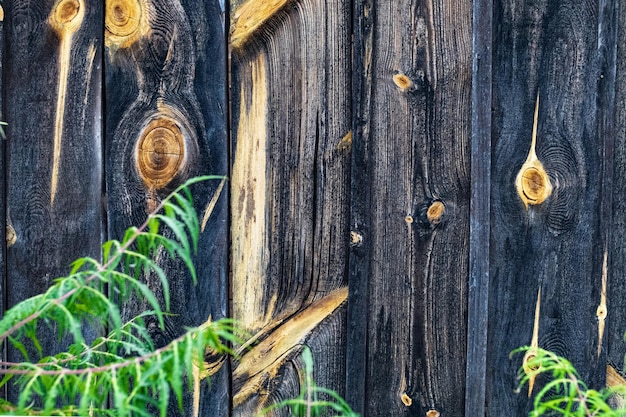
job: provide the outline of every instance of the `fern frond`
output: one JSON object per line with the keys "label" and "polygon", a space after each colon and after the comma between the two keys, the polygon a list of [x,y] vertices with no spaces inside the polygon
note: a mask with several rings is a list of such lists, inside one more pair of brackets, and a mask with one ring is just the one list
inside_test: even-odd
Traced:
{"label": "fern frond", "polygon": [[[57,279],[45,293],[22,302],[8,311],[0,322],[0,342],[7,341],[23,354],[25,361],[16,363],[0,362],[0,374],[4,374],[0,387],[10,383],[17,384],[20,392],[16,405],[1,403],[0,408],[25,414],[70,415],[80,414],[149,416],[151,407],[165,416],[171,393],[182,408],[183,380],[190,380],[194,366],[202,366],[207,348],[215,354],[232,354],[230,344],[242,343],[233,320],[218,320],[190,330],[162,348],[156,350],[143,318],[155,316],[162,329],[169,310],[169,289],[166,274],[154,260],[161,248],[173,259],[179,259],[186,265],[195,283],[196,275],[191,256],[196,251],[199,237],[199,223],[188,186],[209,179],[223,179],[219,177],[208,176],[191,179],[164,199],[142,225],[128,229],[121,241],[108,241],[102,245],[102,261],[87,257],[72,262],[69,276]],[[37,332],[40,321],[56,325],[60,337],[69,335],[73,341],[67,350],[51,357],[43,357]],[[126,323],[122,323],[119,303],[135,297],[147,304],[151,310],[142,313]],[[108,335],[99,337],[88,345],[82,330],[84,322],[98,323],[111,329]],[[161,281],[164,307],[141,277],[155,274]],[[29,340],[39,353],[39,361],[30,362],[24,340]],[[107,397],[113,400],[115,411],[105,408]],[[35,409],[34,403],[42,405],[42,410]]]}

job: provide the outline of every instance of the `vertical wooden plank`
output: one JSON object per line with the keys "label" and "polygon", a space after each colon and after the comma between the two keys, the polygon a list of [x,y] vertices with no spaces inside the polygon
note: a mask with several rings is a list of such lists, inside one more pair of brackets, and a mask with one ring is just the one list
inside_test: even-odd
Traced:
{"label": "vertical wooden plank", "polygon": [[[12,0],[4,2],[6,14],[6,65],[4,89],[7,127],[7,221],[14,234],[6,253],[7,279],[6,293],[7,307],[47,289],[52,279],[68,274],[70,262],[81,256],[99,256],[103,229],[102,198],[101,50],[102,46],[102,4],[93,0]],[[54,353],[59,346],[56,335],[51,332],[41,339],[46,354]],[[22,355],[9,350],[8,360],[18,360]]]}
{"label": "vertical wooden plank", "polygon": [[[531,405],[531,395],[538,392],[539,385],[515,395],[517,371],[524,361],[521,355],[509,358],[511,350],[523,345],[546,348],[571,359],[591,388],[603,382],[605,366],[598,352],[600,338],[597,311],[602,302],[602,270],[606,241],[602,216],[608,191],[610,167],[603,168],[610,144],[604,136],[611,129],[603,118],[611,97],[604,92],[603,77],[611,74],[598,71],[598,51],[604,47],[603,31],[611,24],[598,2],[573,0],[561,1],[495,1],[494,12],[494,52],[493,121],[494,149],[492,179],[492,265],[491,269],[488,374],[488,415],[526,415]],[[536,138],[532,138],[535,124]]]}
{"label": "vertical wooden plank", "polygon": [[349,352],[356,355],[349,367],[359,360],[365,360],[364,375],[357,375],[358,369],[349,371],[350,389],[355,389],[359,379],[365,386],[365,398],[357,402],[366,416],[439,415],[463,415],[467,321],[467,278],[469,273],[470,107],[472,75],[471,4],[452,0],[440,2],[403,0],[391,2],[367,1],[356,7],[355,50],[355,116],[352,231],[353,241],[350,279],[351,303]]}
{"label": "vertical wooden plank", "polygon": [[[151,0],[137,1],[107,0],[105,20],[106,103],[107,145],[106,174],[109,237],[119,239],[128,226],[140,224],[161,199],[188,178],[205,174],[227,175],[226,108],[226,66],[224,16],[219,1],[187,0]],[[167,318],[165,331],[152,325],[152,335],[157,345],[163,345],[183,332],[186,326],[198,325],[210,318],[217,319],[227,316],[227,277],[228,273],[227,212],[228,206],[227,193],[223,192],[200,236],[199,248],[194,260],[198,275],[198,285],[194,285],[183,264],[162,258],[159,262],[169,278],[172,316]],[[227,368],[210,377],[210,387],[205,380],[198,391],[185,393],[183,415],[226,416],[229,408]],[[202,215],[220,188],[220,182],[202,183],[192,189],[197,212]],[[149,286],[157,293],[161,292],[158,277],[147,277]],[[145,306],[127,305],[124,314],[130,317]],[[179,152],[163,153],[159,147],[161,141]],[[173,416],[181,414],[174,401],[167,414]]]}
{"label": "vertical wooden plank", "polygon": [[[5,307],[7,265],[6,260],[6,252],[7,244],[13,240],[14,234],[11,229],[7,228],[6,205],[7,166],[6,149],[6,130],[4,126],[0,126],[4,135],[0,135],[0,172],[2,176],[0,180],[0,310],[4,315]],[[4,60],[6,47],[5,42],[4,13],[4,5],[0,0],[0,80],[4,80]],[[0,121],[4,121],[6,112],[4,107],[5,95],[5,87],[4,82],[0,81]],[[1,347],[0,358],[6,362],[6,347],[3,343]],[[6,386],[0,392],[0,396],[6,399]]]}
{"label": "vertical wooden plank", "polygon": [[469,270],[467,353],[465,411],[465,416],[485,416],[486,369],[490,265],[491,161],[492,151],[491,147],[492,73],[492,32],[493,4],[492,0],[478,0],[473,3],[472,44],[473,57],[472,86],[471,180]]}
{"label": "vertical wooden plank", "polygon": [[[346,400],[355,411],[363,415],[368,399],[366,388],[367,362],[367,336],[369,331],[368,300],[371,259],[368,252],[369,245],[363,245],[363,235],[367,234],[371,218],[371,192],[363,192],[362,187],[351,186],[350,217],[349,290],[347,313],[346,382]],[[351,163],[351,184],[371,184],[372,180],[369,157],[367,136],[369,132],[369,126],[366,122],[370,116],[372,88],[370,82],[372,78],[371,68],[373,29],[372,3],[368,2],[355,2],[353,13],[353,67],[352,90],[353,98],[352,119],[353,133]]]}
{"label": "vertical wooden plank", "polygon": [[315,359],[315,377],[319,384],[343,392],[345,380],[345,310],[342,306],[347,296],[347,253],[351,132],[350,125],[350,3],[346,1],[306,0],[296,1],[249,1],[231,3],[232,119],[233,172],[232,177],[232,274],[233,316],[259,337],[260,344],[234,363],[233,388],[234,415],[250,416],[264,406],[298,393],[302,364],[297,358],[303,344],[310,346]]}
{"label": "vertical wooden plank", "polygon": [[613,117],[613,169],[614,176],[612,186],[612,197],[611,222],[609,256],[607,263],[608,283],[606,291],[607,301],[606,336],[607,366],[612,368],[624,377],[626,345],[624,338],[626,330],[626,307],[623,295],[626,291],[626,282],[623,278],[626,273],[626,206],[626,152],[626,89],[626,4],[622,1],[614,1],[612,6],[617,21],[613,29],[616,39],[606,47],[608,56],[609,51],[614,53],[615,76],[613,89],[614,99],[613,112],[607,115]]}

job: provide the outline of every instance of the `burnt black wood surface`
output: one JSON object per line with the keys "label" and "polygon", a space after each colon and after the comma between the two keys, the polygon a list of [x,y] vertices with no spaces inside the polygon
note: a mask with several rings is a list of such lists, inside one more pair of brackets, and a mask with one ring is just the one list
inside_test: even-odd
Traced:
{"label": "burnt black wood surface", "polygon": [[471,6],[468,2],[447,1],[434,3],[407,1],[386,2],[366,1],[355,8],[355,96],[352,186],[352,237],[348,355],[349,398],[365,416],[463,415],[467,321],[470,176],[470,136],[472,64]]}
{"label": "burnt black wood surface", "polygon": [[[609,243],[608,274],[608,311],[606,337],[606,343],[607,363],[623,374],[625,367],[624,358],[626,351],[626,343],[624,338],[626,331],[626,297],[622,296],[626,293],[626,202],[624,196],[626,196],[626,2],[606,2],[605,8],[612,12],[615,20],[611,29],[617,40],[612,43],[607,42],[606,51],[606,67],[609,74],[611,70],[615,71],[613,88],[609,83],[605,88],[607,92],[614,95],[612,113],[607,112],[607,118],[612,117],[605,132],[607,136],[605,140],[614,139],[612,155],[608,149],[605,155],[613,158],[612,206],[610,210],[604,210],[602,215],[610,219],[612,227],[607,231],[611,239]],[[605,170],[611,169],[607,166]]]}
{"label": "burnt black wood surface", "polygon": [[[6,249],[10,236],[14,236],[13,232],[9,237],[6,218],[6,181],[4,175],[0,181],[0,312],[5,312],[6,276],[7,271],[6,266]],[[5,44],[4,19],[4,11],[3,6],[0,2],[0,10],[1,14],[0,23],[0,79],[3,79],[4,67]],[[6,137],[0,135],[0,172],[4,174],[6,169]],[[4,83],[0,83],[0,121],[4,121]],[[0,396],[6,399],[6,387],[0,391]],[[6,351],[4,348],[0,357],[6,362]],[[6,135],[6,128],[2,126],[3,132]]]}
{"label": "burnt black wood surface", "polygon": [[[53,279],[68,274],[71,261],[82,256],[99,256],[103,225],[102,203],[101,66],[103,8],[100,1],[85,0],[85,9],[78,29],[72,34],[61,27],[54,29],[49,18],[54,11],[54,1],[3,1],[5,10],[4,75],[3,81],[4,109],[3,117],[7,124],[5,173],[7,221],[15,232],[15,242],[7,249],[5,299],[9,307],[26,298],[45,291]],[[40,338],[46,354],[54,353],[59,346],[56,334],[50,332]],[[21,360],[21,355],[9,349],[8,360]],[[54,145],[56,139],[60,145],[58,161],[54,161]]]}
{"label": "burnt black wood surface", "polygon": [[[159,201],[187,179],[199,175],[228,175],[226,131],[226,74],[224,16],[218,1],[152,0],[142,3],[142,8],[132,8],[133,1],[125,3],[124,13],[133,19],[114,21],[117,16],[113,10],[107,19],[105,60],[106,64],[106,135],[107,139],[106,176],[109,238],[120,239],[127,227],[141,224]],[[167,318],[164,332],[154,325],[152,335],[158,345],[164,345],[184,331],[185,327],[199,325],[210,318],[218,319],[227,315],[228,292],[227,195],[224,191],[200,236],[199,248],[194,260],[197,269],[198,283],[194,285],[182,262],[172,261],[163,256],[159,262],[169,278],[172,316]],[[211,387],[203,381],[199,416],[227,416],[229,406],[227,368],[211,378]],[[200,184],[192,188],[196,210],[201,217],[220,186],[219,180]],[[149,137],[179,148],[176,156],[171,149],[159,154],[158,143],[150,148]],[[186,393],[183,415],[193,415],[193,394]],[[146,307],[132,304],[125,307],[125,314],[129,317]],[[148,277],[148,283],[155,292],[161,293],[158,277]],[[124,24],[137,25],[137,30],[128,36]],[[175,401],[167,415],[179,415]],[[151,169],[145,169],[138,163],[140,159]]]}
{"label": "burnt black wood surface", "polygon": [[[597,313],[602,300],[603,258],[608,246],[612,174],[612,92],[615,42],[615,4],[573,0],[564,2],[536,1],[527,2],[501,1],[494,2],[493,69],[493,116],[492,249],[487,384],[488,415],[524,415],[531,404],[526,387],[518,396],[513,391],[517,386],[516,374],[522,363],[521,354],[509,359],[509,353],[517,347],[531,344],[533,329],[538,326],[538,346],[569,357],[591,387],[602,387],[605,374],[605,359]],[[515,187],[515,179],[529,152],[533,122],[533,112],[537,95],[540,99],[536,151],[554,188],[546,201],[526,209]],[[535,314],[540,289],[540,312],[535,323]]]}
{"label": "burnt black wood surface", "polygon": [[[539,0],[415,1],[237,0],[232,2],[193,0],[85,1],[75,27],[50,19],[61,0],[4,0],[0,28],[0,119],[9,123],[0,147],[0,212],[7,220],[0,222],[0,311],[45,289],[77,256],[98,256],[102,239],[119,238],[128,226],[139,225],[164,196],[188,178],[202,174],[231,175],[222,189],[218,180],[193,187],[197,210],[201,215],[219,190],[223,190],[204,228],[195,260],[199,281],[195,287],[181,262],[161,260],[170,278],[172,305],[165,331],[152,328],[157,344],[165,344],[186,327],[233,314],[260,342],[201,384],[199,416],[249,416],[264,406],[299,393],[302,372],[301,348],[306,344],[314,351],[316,383],[340,391],[363,416],[525,416],[531,405],[527,387],[515,394],[522,355],[508,356],[514,348],[533,343],[570,358],[592,388],[604,386],[607,365],[623,375],[626,322],[626,235],[626,9],[622,0]],[[536,154],[553,188],[543,203],[525,206],[515,181],[530,152],[534,108],[539,97]],[[60,347],[53,332],[42,341],[48,353]],[[194,396],[188,392],[183,415],[193,415]],[[127,317],[144,308],[134,301],[124,308]],[[151,287],[159,294],[158,279],[147,277]],[[174,404],[168,415],[180,415]]]}

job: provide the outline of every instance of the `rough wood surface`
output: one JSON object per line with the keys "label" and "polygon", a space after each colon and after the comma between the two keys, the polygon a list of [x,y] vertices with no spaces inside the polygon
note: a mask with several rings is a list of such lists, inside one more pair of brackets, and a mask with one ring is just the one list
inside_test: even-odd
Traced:
{"label": "rough wood surface", "polygon": [[[8,123],[6,145],[7,152],[6,181],[7,220],[14,232],[6,256],[7,279],[5,288],[8,307],[26,298],[45,291],[53,279],[68,274],[71,261],[81,256],[98,256],[103,228],[102,201],[102,159],[101,88],[102,8],[100,2],[88,0],[30,1],[4,1],[6,32],[5,53],[6,63],[3,91],[6,112],[3,116]],[[54,353],[59,346],[56,335],[52,333],[40,339],[48,354]],[[9,350],[9,360],[19,359],[20,355]]]}
{"label": "rough wood surface", "polygon": [[[0,135],[0,173],[2,173],[2,179],[0,179],[0,312],[5,312],[6,276],[7,272],[6,253],[7,246],[14,242],[14,235],[13,228],[8,225],[6,214],[6,175],[7,169],[6,146],[6,126],[0,125],[5,136]],[[4,79],[5,36],[4,15],[4,8],[0,2],[0,80]],[[4,91],[5,87],[4,83],[0,83],[0,121],[5,121],[4,106]],[[0,398],[6,398],[7,391],[6,387],[0,390]],[[0,359],[7,361],[5,348],[0,355]]]}
{"label": "rough wood surface", "polygon": [[[234,415],[249,416],[262,406],[298,393],[300,365],[296,358],[304,342],[311,347],[315,359],[317,383],[343,392],[345,331],[344,322],[335,317],[345,317],[343,307],[329,316],[309,307],[347,286],[347,256],[350,147],[345,141],[339,146],[350,130],[350,3],[343,1],[308,0],[288,2],[263,2],[251,0],[234,4],[231,12],[234,34],[232,42],[232,138],[233,160],[231,191],[232,280],[233,316],[263,340],[269,340],[292,321],[304,316],[312,325],[292,341],[293,346],[281,346],[285,353],[278,371],[272,366],[257,371],[250,368],[246,353],[239,364],[235,363],[235,386],[259,385],[265,387],[258,392],[246,391],[235,400]],[[243,37],[236,37],[242,27],[256,27]],[[338,346],[333,356],[327,354],[328,346]]]}
{"label": "rough wood surface", "polygon": [[[509,359],[510,352],[517,347],[530,344],[552,350],[571,359],[591,387],[599,387],[604,381],[606,366],[600,347],[603,297],[603,267],[607,245],[607,220],[602,217],[610,194],[611,144],[606,136],[610,130],[606,116],[610,113],[610,83],[604,88],[602,79],[611,65],[611,52],[602,48],[615,41],[605,37],[613,26],[612,17],[595,2],[573,0],[564,2],[507,0],[494,2],[493,63],[493,119],[492,252],[488,354],[487,401],[489,415],[526,415],[531,404],[529,397],[541,387],[535,382],[533,390],[515,394],[516,375],[524,359],[521,354]],[[550,183],[553,188],[544,202],[523,201],[515,186],[515,180],[532,150],[534,108],[539,95],[539,103],[535,150],[550,182],[535,177],[540,170],[532,173],[533,194],[540,195]],[[602,54],[608,59],[604,71],[597,65]]]}
{"label": "rough wood surface", "polygon": [[[614,99],[613,128],[612,132],[614,140],[613,156],[614,160],[614,176],[612,186],[612,208],[610,214],[611,223],[608,265],[607,306],[608,313],[606,320],[605,340],[608,363],[624,377],[626,348],[624,337],[626,330],[626,296],[626,282],[623,278],[626,274],[626,197],[626,141],[626,76],[626,1],[615,2],[614,6],[617,10],[612,11],[617,15],[617,27],[613,29],[616,33],[617,39],[613,46],[615,53],[615,77],[613,91],[615,95]],[[607,54],[611,49],[607,48]],[[607,374],[607,384],[609,379]]]}
{"label": "rough wood surface", "polygon": [[[465,416],[485,416],[485,409],[487,339],[490,269],[490,259],[491,170],[492,142],[491,138],[492,86],[492,48],[493,6],[492,0],[479,0],[473,2],[472,13],[472,60],[472,120],[470,178],[471,186],[469,229],[469,266],[467,340],[465,411]],[[530,156],[527,162],[535,170],[534,161]],[[526,181],[520,181],[521,188],[525,189]]]}
{"label": "rough wood surface", "polygon": [[[218,1],[188,0],[109,0],[106,7],[105,26],[107,159],[106,174],[109,237],[119,239],[127,227],[140,224],[161,199],[188,178],[207,174],[224,175],[228,173],[226,133],[226,87],[225,37],[223,14]],[[165,344],[184,330],[185,326],[199,325],[210,317],[217,319],[227,315],[228,264],[227,237],[227,194],[223,193],[200,236],[199,249],[194,261],[198,275],[198,283],[195,287],[182,263],[161,258],[161,265],[169,278],[172,316],[167,319],[165,332],[154,326],[152,335],[158,345]],[[199,409],[194,409],[194,394],[186,393],[183,415],[228,416],[228,389],[227,368],[220,372],[212,376],[210,389],[206,381],[201,385]],[[220,182],[201,183],[192,189],[197,212],[201,215],[218,190]],[[148,277],[149,284],[157,293],[161,292],[158,277]],[[141,305],[127,305],[125,315],[136,314]],[[167,415],[178,415],[177,404],[173,404]]]}
{"label": "rough wood surface", "polygon": [[355,107],[353,142],[352,241],[349,326],[353,329],[349,340],[348,373],[350,391],[359,383],[366,387],[348,395],[361,413],[368,416],[463,415],[466,345],[470,167],[470,103],[472,63],[471,3],[455,1],[431,2],[395,1],[391,2],[367,1],[355,8]]}

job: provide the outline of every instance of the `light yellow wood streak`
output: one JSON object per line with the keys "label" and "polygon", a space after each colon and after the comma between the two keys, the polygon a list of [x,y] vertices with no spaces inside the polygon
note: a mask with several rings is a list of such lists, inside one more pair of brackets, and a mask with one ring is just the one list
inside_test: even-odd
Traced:
{"label": "light yellow wood streak", "polygon": [[6,228],[6,246],[7,248],[11,247],[15,244],[17,240],[17,236],[15,232],[15,230],[7,221]]}
{"label": "light yellow wood streak", "polygon": [[245,381],[239,391],[234,394],[233,401],[234,407],[239,405],[252,395],[257,395],[262,383],[266,376],[274,377],[285,361],[289,358],[288,354],[303,343],[305,339],[320,323],[334,312],[347,300],[348,288],[344,287],[329,294],[325,297],[313,303],[274,329],[271,334],[259,343],[244,353],[233,373],[233,379],[236,384]]}
{"label": "light yellow wood streak", "polygon": [[0,22],[3,22],[4,20],[4,10],[2,6],[0,4]]}
{"label": "light yellow wood streak", "polygon": [[266,141],[267,93],[265,61],[260,54],[257,59],[251,62],[251,85],[241,85],[240,119],[237,128],[237,139],[231,186],[232,212],[233,316],[248,330],[257,329],[263,326],[267,309],[263,296],[264,290],[264,278],[269,258],[267,253],[268,239],[266,231]]}
{"label": "light yellow wood streak", "polygon": [[73,36],[80,27],[84,18],[85,10],[84,0],[58,0],[55,4],[49,17],[48,22],[58,35],[60,40],[59,69],[57,99],[55,122],[53,151],[53,155],[50,196],[50,204],[54,204],[58,184],[59,168],[61,156],[61,145],[63,133],[67,88],[69,75],[72,40]]}
{"label": "light yellow wood streak", "polygon": [[527,365],[527,362],[535,358],[537,354],[538,348],[539,322],[540,316],[541,294],[541,289],[539,289],[538,292],[536,304],[535,314],[533,332],[531,341],[530,348],[526,353],[523,360],[523,369],[526,374],[533,374],[529,380],[529,387],[528,396],[530,399],[534,385],[535,379],[535,375],[538,370]]}
{"label": "light yellow wood streak", "polygon": [[606,372],[606,387],[622,386],[626,386],[626,379],[614,368],[610,365],[607,365]]}
{"label": "light yellow wood streak", "polygon": [[88,107],[89,98],[91,83],[90,81],[92,76],[95,59],[97,50],[94,40],[90,45],[87,54],[87,62],[89,63],[85,74],[85,80],[86,84],[85,93],[83,100],[82,110],[81,125],[83,129],[86,118],[86,114]]}
{"label": "light yellow wood streak", "polygon": [[537,205],[542,203],[551,195],[553,187],[547,174],[542,164],[537,157],[536,152],[536,143],[538,119],[539,99],[539,95],[537,95],[534,116],[534,120],[530,148],[529,153],[516,178],[515,182],[517,191],[527,210],[529,205]]}
{"label": "light yellow wood streak", "polygon": [[352,145],[352,130],[349,130],[340,141],[337,146],[336,149],[340,151],[348,149],[350,149]]}
{"label": "light yellow wood streak", "polygon": [[605,243],[602,271],[602,286],[600,304],[599,304],[596,312],[598,321],[598,343],[597,356],[599,357],[601,352],[603,341],[603,336],[605,328],[605,321],[608,314],[608,311],[606,303],[607,281],[608,269],[608,250]]}
{"label": "light yellow wood streak", "polygon": [[204,232],[207,223],[215,207],[220,196],[227,179],[225,176],[220,183],[214,195],[207,206],[204,213],[203,218],[201,225],[201,231]]}
{"label": "light yellow wood streak", "polygon": [[123,49],[129,47],[143,37],[149,35],[151,30],[150,17],[152,10],[151,4],[149,0],[105,0],[105,45],[109,50],[110,54],[114,54],[118,49]]}
{"label": "light yellow wood streak", "polygon": [[236,49],[241,48],[256,31],[270,18],[293,0],[248,0],[235,10],[232,15],[231,22],[231,45]]}
{"label": "light yellow wood streak", "polygon": [[[606,371],[606,387],[611,388],[617,386],[626,386],[626,379],[613,367],[607,364]],[[618,394],[614,394],[611,398],[615,402],[615,406],[619,408],[623,408],[626,404],[626,398],[622,395]]]}

